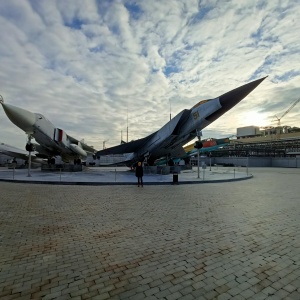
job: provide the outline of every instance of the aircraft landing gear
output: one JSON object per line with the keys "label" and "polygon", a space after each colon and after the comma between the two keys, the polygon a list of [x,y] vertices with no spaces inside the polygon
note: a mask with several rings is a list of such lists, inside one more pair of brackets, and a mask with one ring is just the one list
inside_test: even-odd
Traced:
{"label": "aircraft landing gear", "polygon": [[74,159],[74,165],[81,165],[81,159]]}
{"label": "aircraft landing gear", "polygon": [[51,157],[53,158],[48,158],[48,165],[55,165],[55,157]]}

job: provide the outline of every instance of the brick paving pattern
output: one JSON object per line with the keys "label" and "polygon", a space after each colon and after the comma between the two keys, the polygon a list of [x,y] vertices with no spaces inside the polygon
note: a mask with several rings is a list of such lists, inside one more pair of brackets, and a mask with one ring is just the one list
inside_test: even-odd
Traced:
{"label": "brick paving pattern", "polygon": [[208,299],[300,299],[300,206],[299,187],[300,169],[265,170],[255,173],[253,179],[240,182],[169,186],[146,186],[142,189],[135,186],[58,186],[21,184],[0,182],[0,299],[168,299]]}

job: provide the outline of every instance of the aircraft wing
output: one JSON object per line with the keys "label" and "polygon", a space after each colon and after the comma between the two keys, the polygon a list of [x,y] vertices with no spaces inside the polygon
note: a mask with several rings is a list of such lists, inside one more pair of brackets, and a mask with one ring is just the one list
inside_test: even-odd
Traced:
{"label": "aircraft wing", "polygon": [[76,139],[68,135],[67,134],[67,138],[71,141],[70,142],[75,144],[77,145],[81,144],[82,149],[86,151],[86,152],[95,153],[96,151],[93,147],[89,146],[83,142]]}
{"label": "aircraft wing", "polygon": [[[173,145],[177,137],[180,130],[180,126],[185,122],[190,114],[190,110],[185,109],[176,115],[171,121],[167,123],[159,130],[155,132],[144,138],[109,148],[102,150],[97,152],[97,156],[117,154],[131,153],[135,153],[150,141],[149,150],[157,156],[165,155],[165,153],[172,153],[173,151],[177,153],[182,153],[184,152],[181,146]],[[157,133],[157,140],[151,141],[152,137],[156,135]],[[155,145],[157,142],[157,146]]]}
{"label": "aircraft wing", "polygon": [[28,159],[28,153],[24,150],[19,149],[15,147],[7,145],[8,144],[1,143],[0,146],[0,152],[4,154],[9,156],[26,160]]}
{"label": "aircraft wing", "polygon": [[136,152],[139,149],[148,141],[149,141],[156,132],[155,132],[144,138],[133,141],[123,144],[109,148],[98,151],[97,154],[98,156],[105,155],[117,154],[130,153]]}
{"label": "aircraft wing", "polygon": [[[2,143],[0,145],[0,153],[2,153],[8,156],[15,158],[23,159],[24,160],[28,160],[28,152],[12,146]],[[43,160],[37,157],[33,154],[32,155],[32,161],[35,162],[39,163],[43,163]]]}

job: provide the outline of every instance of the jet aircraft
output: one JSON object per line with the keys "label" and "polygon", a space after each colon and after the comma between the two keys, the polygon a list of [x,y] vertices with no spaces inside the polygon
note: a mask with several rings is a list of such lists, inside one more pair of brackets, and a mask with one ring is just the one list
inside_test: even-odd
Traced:
{"label": "jet aircraft", "polygon": [[200,138],[200,133],[202,129],[206,127],[240,102],[243,99],[261,83],[266,77],[253,81],[230,91],[214,99],[203,100],[199,102],[190,109],[184,109],[157,131],[144,138],[134,141],[101,150],[96,153],[96,156],[131,153],[126,163],[129,167],[135,162],[147,158],[150,165],[157,159],[164,156],[173,157],[182,157],[186,154],[183,148],[183,146],[195,138]]}
{"label": "jet aircraft", "polygon": [[[6,114],[11,121],[13,123],[25,132],[28,136],[28,141],[26,145],[26,150],[31,154],[32,150],[37,152],[36,156],[42,158],[48,158],[49,162],[53,161],[53,157],[60,155],[63,161],[66,162],[74,161],[75,164],[80,164],[82,159],[86,158],[88,154],[95,154],[95,149],[76,139],[70,136],[63,130],[54,126],[46,117],[39,113],[34,113],[19,107],[4,103],[2,96],[0,102]],[[30,143],[33,137],[38,144]]]}

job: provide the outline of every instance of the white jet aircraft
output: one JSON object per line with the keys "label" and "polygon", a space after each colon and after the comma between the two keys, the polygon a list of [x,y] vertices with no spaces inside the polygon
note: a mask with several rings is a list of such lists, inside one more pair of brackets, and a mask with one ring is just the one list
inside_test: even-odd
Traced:
{"label": "white jet aircraft", "polygon": [[[28,141],[26,145],[26,149],[31,155],[31,152],[36,151],[37,152],[36,156],[42,158],[48,158],[50,163],[52,158],[59,155],[65,163],[74,161],[74,164],[81,164],[81,161],[86,158],[89,154],[93,155],[95,152],[94,148],[68,135],[61,129],[56,127],[45,117],[41,114],[31,112],[22,108],[5,103],[1,96],[0,102],[6,114],[11,121],[13,123],[25,132],[28,136]],[[38,144],[30,143],[33,137]]]}

